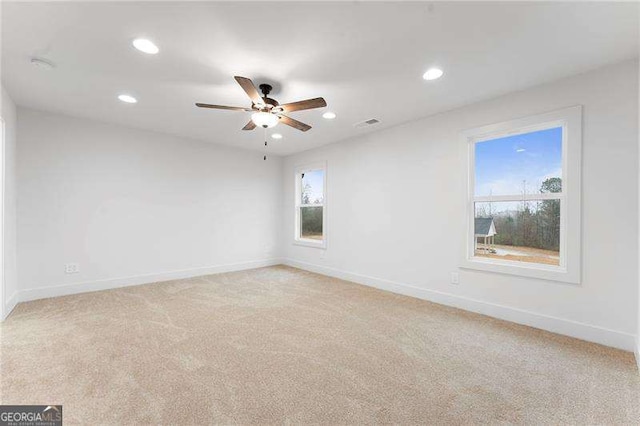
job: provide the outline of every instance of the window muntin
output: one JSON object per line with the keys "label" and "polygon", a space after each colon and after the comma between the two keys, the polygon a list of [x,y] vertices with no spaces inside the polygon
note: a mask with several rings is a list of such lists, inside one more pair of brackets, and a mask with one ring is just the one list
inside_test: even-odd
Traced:
{"label": "window muntin", "polygon": [[317,247],[326,247],[326,211],[325,204],[326,168],[323,164],[298,168],[296,175],[296,183],[295,187],[296,193],[296,219],[295,242],[305,245]]}

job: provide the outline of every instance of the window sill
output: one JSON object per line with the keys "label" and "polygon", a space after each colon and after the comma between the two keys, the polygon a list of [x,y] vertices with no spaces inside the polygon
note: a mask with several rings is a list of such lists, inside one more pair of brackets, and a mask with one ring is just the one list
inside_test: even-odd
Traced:
{"label": "window sill", "polygon": [[461,268],[466,269],[495,273],[511,275],[527,278],[546,280],[580,285],[580,277],[579,273],[572,273],[565,268],[558,266],[546,265],[520,262],[516,263],[511,261],[488,260],[475,257],[463,260]]}
{"label": "window sill", "polygon": [[324,249],[326,248],[326,240],[319,241],[315,240],[301,239],[295,239],[293,242],[294,246],[295,245]]}

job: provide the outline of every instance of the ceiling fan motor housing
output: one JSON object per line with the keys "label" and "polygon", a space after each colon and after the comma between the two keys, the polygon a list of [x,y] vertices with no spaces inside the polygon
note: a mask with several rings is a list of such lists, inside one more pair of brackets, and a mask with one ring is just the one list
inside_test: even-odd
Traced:
{"label": "ceiling fan motor housing", "polygon": [[271,92],[273,88],[271,85],[267,84],[260,84],[259,87],[263,94],[262,100],[264,101],[264,106],[270,111],[273,107],[277,107],[279,104],[275,99],[271,98],[268,97],[269,93]]}
{"label": "ceiling fan motor housing", "polygon": [[267,97],[272,90],[273,88],[271,85],[267,84],[260,84],[259,87],[262,92],[263,92],[265,98],[266,97]]}

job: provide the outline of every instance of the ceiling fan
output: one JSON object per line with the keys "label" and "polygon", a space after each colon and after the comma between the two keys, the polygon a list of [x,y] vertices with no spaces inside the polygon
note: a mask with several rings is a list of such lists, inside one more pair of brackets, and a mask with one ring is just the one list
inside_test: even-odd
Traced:
{"label": "ceiling fan", "polygon": [[241,130],[252,130],[259,126],[265,128],[275,127],[280,122],[304,132],[308,131],[312,127],[306,124],[289,117],[284,113],[289,113],[295,111],[313,109],[327,106],[325,99],[320,97],[280,105],[275,99],[267,97],[272,90],[272,86],[268,84],[260,84],[259,87],[264,96],[261,96],[252,81],[248,78],[235,76],[235,79],[252,101],[252,105],[248,108],[206,104],[202,103],[196,103],[195,105],[202,108],[220,109],[227,110],[253,112],[251,119]]}

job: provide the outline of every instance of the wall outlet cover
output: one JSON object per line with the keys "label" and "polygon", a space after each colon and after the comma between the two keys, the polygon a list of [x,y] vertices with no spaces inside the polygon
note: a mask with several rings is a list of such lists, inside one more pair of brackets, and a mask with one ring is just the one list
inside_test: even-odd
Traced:
{"label": "wall outlet cover", "polygon": [[65,273],[67,274],[71,274],[78,273],[80,269],[78,263],[67,263],[69,264],[65,264]]}

